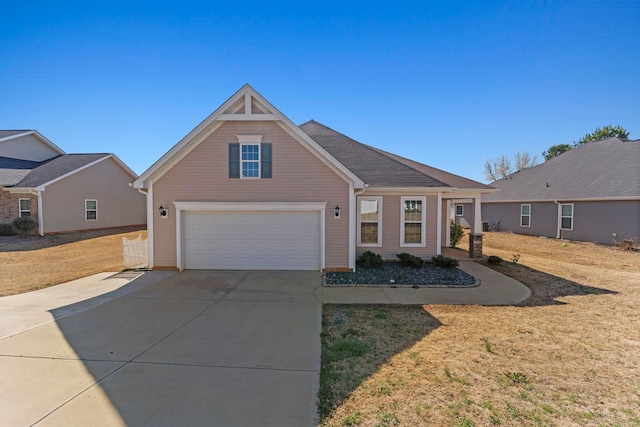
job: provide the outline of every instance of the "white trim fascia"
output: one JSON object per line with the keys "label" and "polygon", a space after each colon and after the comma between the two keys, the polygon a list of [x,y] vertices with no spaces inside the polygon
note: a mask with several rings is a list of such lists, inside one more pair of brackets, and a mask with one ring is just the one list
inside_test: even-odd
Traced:
{"label": "white trim fascia", "polygon": [[0,187],[5,191],[13,194],[22,193],[27,193],[35,195],[37,195],[40,191],[44,191],[37,188],[31,187]]}
{"label": "white trim fascia", "polygon": [[113,160],[131,176],[135,179],[137,179],[138,175],[131,169],[120,159],[114,154],[112,153],[111,152],[110,156]]}
{"label": "white trim fascia", "polygon": [[103,157],[85,165],[71,171],[63,175],[62,175],[36,187],[35,186],[35,190],[40,191],[45,191],[46,187],[68,177],[76,173],[86,169],[95,165],[101,162],[110,158],[114,157],[111,153]]}
{"label": "white trim fascia", "polygon": [[356,224],[357,218],[355,210],[356,210],[356,194],[353,187],[353,183],[349,182],[349,192],[348,197],[349,205],[348,230],[349,236],[348,240],[349,244],[349,261],[348,267],[354,271],[355,271],[356,250]]}
{"label": "white trim fascia", "polygon": [[326,268],[326,227],[325,223],[326,219],[326,208],[327,202],[216,202],[194,201],[173,201],[176,208],[176,262],[177,267],[180,271],[184,270],[184,264],[182,234],[182,211],[245,211],[243,212],[256,211],[318,211],[320,216],[320,253],[321,257],[320,262],[321,271]]}
{"label": "white trim fascia", "polygon": [[[400,247],[426,247],[426,215],[427,205],[426,196],[401,196],[400,211]],[[405,243],[404,240],[405,237],[404,232],[405,219],[404,218],[405,211],[404,210],[404,205],[406,200],[418,200],[422,201],[421,226],[421,243],[417,244],[413,243]]]}
{"label": "white trim fascia", "polygon": [[38,220],[39,232],[40,236],[44,236],[44,224],[43,220],[44,218],[43,211],[43,207],[42,192],[38,190],[37,194],[38,202]]}
{"label": "white trim fascia", "polygon": [[274,114],[222,114],[218,116],[217,120],[224,121],[277,121],[281,119]]}
{"label": "white trim fascia", "polygon": [[320,229],[320,252],[321,258],[320,267],[320,271],[323,271],[326,267],[326,244],[325,240],[326,236],[326,203],[324,207],[319,211]]}
{"label": "white trim fascia", "polygon": [[[436,255],[441,255],[442,237],[442,203],[443,199],[442,197],[442,193],[438,193],[437,202],[437,222],[436,245]],[[447,219],[447,227],[449,226],[449,222]]]}
{"label": "white trim fascia", "polygon": [[146,200],[147,231],[148,259],[148,268],[153,268],[154,264],[154,236],[155,232],[154,223],[154,211],[153,187],[152,185],[147,189],[139,189],[137,190],[146,195]]}
{"label": "white trim fascia", "polygon": [[182,235],[182,209],[176,208],[176,226],[175,224],[176,232],[176,265],[180,272],[184,270],[183,248]]}
{"label": "white trim fascia", "polygon": [[[210,126],[215,125],[215,128],[209,129],[208,133],[197,141],[196,146],[226,121],[235,120],[254,121],[274,121],[282,126],[286,130],[298,136],[297,140],[307,142],[307,148],[312,147],[318,152],[314,155],[319,154],[340,170],[351,180],[355,183],[357,188],[364,187],[364,182],[339,162],[302,131],[273,105],[249,85],[245,84],[233,95],[183,138],[148,169],[133,183],[135,188],[144,188],[148,185],[147,181],[161,177],[154,175],[166,165],[167,171],[194,148],[193,147],[178,156],[177,155],[184,147],[190,144]],[[267,114],[247,114],[251,107],[246,103],[251,101],[251,97],[262,104],[264,108],[272,112]],[[245,114],[225,114],[225,111],[243,97],[245,101]]]}
{"label": "white trim fascia", "polygon": [[2,142],[21,137],[26,136],[33,134],[48,146],[52,149],[62,155],[67,153],[61,149],[56,145],[41,134],[36,130],[29,130],[22,133],[8,136],[3,138],[0,138],[0,142]]}
{"label": "white trim fascia", "polygon": [[[374,195],[380,193],[388,194],[407,195],[435,195],[445,190],[443,187],[367,187],[362,195],[367,195],[369,194]],[[450,186],[445,188],[448,190],[451,190]]]}
{"label": "white trim fascia", "polygon": [[566,203],[589,202],[608,201],[636,201],[640,200],[640,196],[630,196],[628,197],[611,197],[589,198],[556,199],[527,199],[492,201],[482,201],[483,204],[511,203],[544,203],[549,202],[553,203],[557,202]]}
{"label": "white trim fascia", "polygon": [[196,201],[174,201],[173,203],[177,209],[184,210],[192,210],[209,211],[213,210],[230,211],[309,211],[326,209],[327,202],[218,202]]}

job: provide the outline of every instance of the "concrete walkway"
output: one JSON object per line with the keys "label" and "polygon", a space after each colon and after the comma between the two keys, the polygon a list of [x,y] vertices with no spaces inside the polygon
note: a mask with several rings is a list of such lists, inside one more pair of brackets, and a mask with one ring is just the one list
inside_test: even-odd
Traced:
{"label": "concrete walkway", "polygon": [[395,288],[387,287],[342,287],[338,286],[324,287],[318,290],[323,294],[319,297],[324,303],[341,304],[450,304],[479,305],[509,305],[516,304],[525,300],[531,295],[529,288],[509,277],[481,265],[474,261],[461,261],[459,268],[476,278],[480,282],[479,286],[467,288],[421,288],[399,287]]}

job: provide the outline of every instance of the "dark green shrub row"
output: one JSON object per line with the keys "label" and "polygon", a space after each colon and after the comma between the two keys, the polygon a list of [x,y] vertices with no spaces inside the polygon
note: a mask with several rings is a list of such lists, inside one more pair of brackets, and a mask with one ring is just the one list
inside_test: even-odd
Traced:
{"label": "dark green shrub row", "polygon": [[38,227],[37,222],[31,217],[22,217],[14,219],[13,223],[14,227],[18,230],[19,234],[23,237],[27,236],[32,231]]}
{"label": "dark green shrub row", "polygon": [[15,231],[12,225],[10,224],[0,224],[0,236],[10,236],[15,234]]}
{"label": "dark green shrub row", "polygon": [[432,257],[432,262],[438,266],[449,269],[459,266],[459,264],[458,260],[440,255]]}
{"label": "dark green shrub row", "polygon": [[383,263],[382,257],[378,254],[371,251],[365,251],[357,260],[357,266],[364,268],[378,268],[382,267]]}
{"label": "dark green shrub row", "polygon": [[503,259],[497,256],[493,255],[492,255],[487,258],[487,262],[490,264],[498,264],[502,263]]}
{"label": "dark green shrub row", "polygon": [[401,253],[396,255],[400,259],[400,263],[402,266],[414,268],[420,268],[424,265],[424,260],[417,256],[412,255],[408,253]]}

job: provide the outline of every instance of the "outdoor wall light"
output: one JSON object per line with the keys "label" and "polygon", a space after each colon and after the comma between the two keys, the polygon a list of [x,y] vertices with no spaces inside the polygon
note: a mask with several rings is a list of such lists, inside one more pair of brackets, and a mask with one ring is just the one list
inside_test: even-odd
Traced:
{"label": "outdoor wall light", "polygon": [[168,216],[168,210],[161,205],[160,204],[159,210],[161,219],[162,218],[167,218]]}
{"label": "outdoor wall light", "polygon": [[338,206],[337,205],[334,209],[334,218],[340,218],[340,207]]}

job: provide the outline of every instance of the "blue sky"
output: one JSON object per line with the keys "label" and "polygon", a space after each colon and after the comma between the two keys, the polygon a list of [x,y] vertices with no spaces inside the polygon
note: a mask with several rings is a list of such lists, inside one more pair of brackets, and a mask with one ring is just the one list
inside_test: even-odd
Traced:
{"label": "blue sky", "polygon": [[503,2],[450,1],[340,2],[228,2],[187,0],[179,2],[12,2],[3,6],[3,24],[0,28],[0,129],[36,129],[67,152],[114,152],[139,175],[245,83],[250,84],[296,124],[313,119],[360,141],[484,183],[484,160],[525,150],[540,156],[551,144],[570,143],[604,124],[623,125],[634,139],[640,138],[640,0]]}

